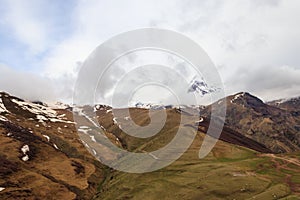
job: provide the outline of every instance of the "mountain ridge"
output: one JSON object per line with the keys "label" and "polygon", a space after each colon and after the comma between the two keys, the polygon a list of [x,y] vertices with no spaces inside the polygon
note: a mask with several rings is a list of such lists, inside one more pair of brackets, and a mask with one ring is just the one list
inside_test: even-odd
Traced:
{"label": "mountain ridge", "polygon": [[[133,189],[126,189],[125,185],[130,185],[134,175],[124,174],[111,169],[101,164],[95,157],[98,153],[91,143],[98,139],[91,122],[86,116],[93,114],[95,119],[99,122],[108,138],[118,147],[133,152],[150,152],[167,144],[175,136],[180,116],[191,114],[183,112],[181,107],[172,106],[164,108],[168,115],[167,121],[161,132],[151,138],[143,139],[137,139],[129,136],[121,130],[122,121],[131,120],[142,126],[149,123],[148,109],[142,108],[130,108],[130,115],[122,119],[115,119],[110,106],[101,105],[80,107],[72,113],[74,107],[62,109],[55,109],[41,102],[29,102],[2,92],[0,98],[0,199],[32,199],[36,196],[43,198],[74,199],[85,199],[98,198],[102,199],[129,198],[140,197],[140,193]],[[157,174],[166,174],[179,173],[174,176],[163,176],[165,181],[170,181],[185,171],[190,171],[189,177],[192,182],[188,190],[179,190],[180,183],[172,184],[173,190],[184,196],[191,195],[188,199],[197,199],[207,197],[217,199],[219,193],[226,190],[225,197],[242,199],[249,198],[253,195],[270,195],[258,187],[251,186],[247,193],[240,189],[236,190],[232,187],[219,189],[214,187],[219,184],[213,179],[205,178],[215,183],[210,187],[197,180],[199,173],[197,169],[203,169],[204,174],[217,172],[218,166],[224,171],[219,175],[213,174],[214,178],[221,176],[234,185],[236,180],[247,184],[251,180],[253,185],[264,182],[264,190],[280,192],[282,198],[300,191],[300,183],[295,180],[290,180],[286,172],[276,171],[285,179],[280,179],[271,175],[268,180],[273,183],[280,184],[269,188],[263,170],[267,170],[271,174],[275,173],[269,163],[273,163],[289,170],[297,170],[280,164],[273,156],[281,158],[284,163],[295,166],[295,162],[290,162],[290,159],[295,159],[299,150],[298,144],[293,142],[297,137],[298,132],[294,127],[300,120],[289,111],[266,104],[252,94],[238,93],[218,101],[226,101],[228,111],[225,125],[216,146],[204,161],[199,160],[197,153],[204,138],[209,124],[209,114],[211,106],[201,107],[201,118],[196,122],[191,121],[187,125],[198,130],[195,141],[181,159],[165,169],[145,175],[155,182],[148,183],[154,188],[159,178]],[[279,124],[283,120],[289,120],[289,126],[283,130],[292,130],[289,135],[279,132],[285,123]],[[85,125],[75,129],[74,114]],[[144,180],[141,176],[137,176],[137,180]],[[119,181],[122,185],[115,185],[115,181]],[[152,191],[163,192],[158,188]],[[239,166],[232,168],[227,166],[234,165]],[[293,174],[298,178],[298,172]],[[184,183],[190,182],[184,178]],[[210,188],[207,194],[205,188]],[[117,196],[112,195],[113,190]],[[239,183],[234,187],[240,187]],[[114,188],[120,189],[116,192]],[[159,183],[164,185],[164,181]],[[164,196],[167,200],[169,196]],[[132,195],[128,194],[130,190]],[[124,181],[123,177],[127,177]]]}

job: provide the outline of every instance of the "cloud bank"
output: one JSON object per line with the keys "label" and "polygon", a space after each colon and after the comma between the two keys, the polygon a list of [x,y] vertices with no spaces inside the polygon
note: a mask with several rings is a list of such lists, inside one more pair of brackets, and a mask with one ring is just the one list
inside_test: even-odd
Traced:
{"label": "cloud bank", "polygon": [[[183,33],[199,43],[208,54],[217,67],[223,80],[227,94],[243,91],[249,91],[267,100],[300,95],[299,87],[300,63],[298,54],[300,50],[300,40],[299,11],[300,1],[265,0],[267,1],[253,0],[240,1],[236,0],[228,1],[206,0],[202,1],[194,0],[141,1],[135,0],[128,2],[119,0],[105,1],[64,1],[59,3],[51,1],[35,1],[25,2],[0,0],[0,60],[6,67],[1,66],[0,90],[12,91],[18,96],[31,99],[39,98],[44,99],[53,98],[59,100],[70,100],[77,73],[81,65],[90,53],[100,44],[111,37],[121,32],[144,27],[154,27],[170,29]],[[23,80],[24,84],[19,84],[6,77],[5,73]],[[33,91],[29,83],[31,78],[40,86]]]}
{"label": "cloud bank", "polygon": [[21,97],[26,99],[31,100],[53,101],[56,99],[56,95],[54,92],[54,85],[47,78],[43,78],[40,76],[25,72],[16,71],[0,63],[0,67],[1,75],[0,82],[1,88],[4,88],[6,92],[7,92],[18,97]]}

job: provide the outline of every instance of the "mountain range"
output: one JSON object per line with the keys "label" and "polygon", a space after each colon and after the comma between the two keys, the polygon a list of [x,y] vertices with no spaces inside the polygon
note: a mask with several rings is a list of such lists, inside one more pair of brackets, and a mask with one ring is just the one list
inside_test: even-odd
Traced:
{"label": "mountain range", "polygon": [[[134,152],[149,152],[163,147],[173,139],[179,126],[180,116],[189,114],[182,112],[180,106],[162,106],[138,103],[136,107],[129,108],[130,116],[120,120],[115,119],[110,106],[103,105],[75,107],[61,104],[57,105],[48,105],[42,102],[29,102],[2,92],[0,98],[0,199],[156,199],[299,199],[300,191],[300,136],[300,98],[295,98],[265,102],[247,92],[243,92],[229,96],[214,103],[218,104],[225,102],[227,107],[225,124],[219,140],[210,154],[204,159],[198,159],[198,152],[209,126],[211,112],[214,106],[188,106],[188,110],[200,111],[201,117],[194,142],[182,157],[169,166],[154,172],[142,174],[133,174],[117,171],[105,166],[95,158],[97,151],[80,139],[84,137],[92,141],[97,140],[93,134],[93,121],[98,121],[106,136],[118,147]],[[125,134],[121,128],[122,120],[131,120],[137,124],[144,126],[150,123],[149,108],[156,109],[165,109],[167,117],[166,123],[160,132],[154,136],[147,138],[138,138]],[[78,132],[73,117],[77,117],[85,125],[79,127]],[[93,120],[86,116],[92,113],[96,114]]]}

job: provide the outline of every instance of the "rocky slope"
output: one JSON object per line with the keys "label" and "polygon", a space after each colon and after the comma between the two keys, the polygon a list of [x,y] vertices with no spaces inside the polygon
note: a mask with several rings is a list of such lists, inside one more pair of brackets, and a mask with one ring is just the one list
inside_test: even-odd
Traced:
{"label": "rocky slope", "polygon": [[[239,93],[234,95],[229,96],[225,99],[219,100],[216,104],[222,101],[226,101],[227,108],[226,121],[226,126],[240,133],[245,136],[263,144],[271,150],[276,153],[299,151],[300,147],[299,116],[295,115],[295,108],[291,109],[283,109],[282,107],[267,104],[258,98],[248,93]],[[209,106],[202,111],[208,118],[210,112],[211,106]],[[293,106],[298,107],[294,103]]]}
{"label": "rocky slope", "polygon": [[285,99],[276,100],[269,102],[266,103],[268,104],[285,110],[292,111],[299,111],[300,109],[300,97],[293,97],[295,98]]}
{"label": "rocky slope", "polygon": [[5,93],[0,93],[0,186],[2,189],[0,193],[0,199],[90,199],[97,190],[98,185],[104,178],[106,169],[90,155],[80,140],[76,132],[71,112],[67,110],[55,110],[45,106],[35,103],[25,102],[18,98],[9,95]]}

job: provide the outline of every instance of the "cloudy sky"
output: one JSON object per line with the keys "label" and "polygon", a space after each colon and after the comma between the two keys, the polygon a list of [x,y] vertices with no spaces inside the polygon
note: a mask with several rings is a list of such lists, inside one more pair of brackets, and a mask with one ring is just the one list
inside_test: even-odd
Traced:
{"label": "cloudy sky", "polygon": [[137,0],[98,0],[81,0],[49,1],[32,0],[28,1],[14,0],[0,0],[0,89],[29,100],[34,100],[38,99],[46,101],[64,100],[69,101],[72,96],[72,92],[76,77],[82,63],[98,45],[115,35],[130,30],[147,27],[152,27],[168,29],[182,33],[197,42],[207,53],[216,66],[224,83],[226,93],[230,94],[242,91],[249,91],[265,100],[269,100],[300,95],[300,28],[299,24],[300,14],[299,10],[300,0],[246,0],[242,1],[238,0],[219,1],[215,0],[168,0],[164,1],[158,0],[141,1]]}

